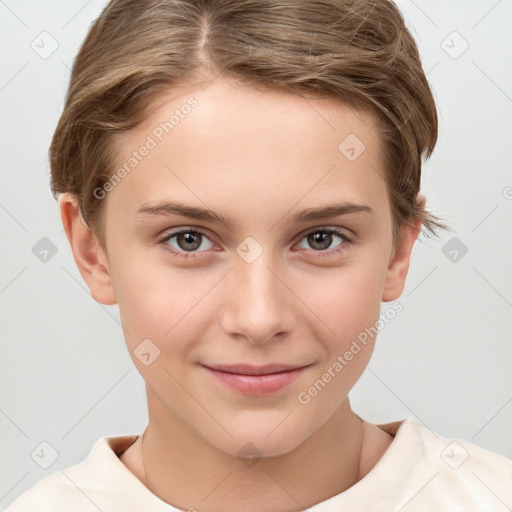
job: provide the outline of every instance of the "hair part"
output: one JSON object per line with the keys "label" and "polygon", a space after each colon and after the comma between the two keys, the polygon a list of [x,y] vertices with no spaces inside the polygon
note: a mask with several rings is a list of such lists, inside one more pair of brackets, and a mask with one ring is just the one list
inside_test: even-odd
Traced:
{"label": "hair part", "polygon": [[422,158],[431,156],[438,137],[438,120],[435,102],[421,63],[417,46],[399,10],[391,0],[112,0],[92,25],[74,61],[64,108],[50,145],[51,187],[53,195],[68,191],[77,198],[82,217],[106,250],[104,201],[95,197],[94,190],[103,186],[116,171],[119,161],[115,146],[116,136],[135,127],[147,117],[157,101],[176,86],[206,84],[220,74],[252,86],[338,99],[359,109],[369,111],[377,118],[379,131],[382,137],[384,178],[387,184],[392,215],[394,248],[398,248],[402,228],[418,220],[426,230],[425,234],[438,236],[437,230],[451,228],[417,202],[421,181]]}

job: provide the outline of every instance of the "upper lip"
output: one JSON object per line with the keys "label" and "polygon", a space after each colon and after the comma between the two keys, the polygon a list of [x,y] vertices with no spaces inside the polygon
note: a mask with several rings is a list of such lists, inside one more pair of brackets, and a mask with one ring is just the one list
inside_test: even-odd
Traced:
{"label": "upper lip", "polygon": [[245,364],[227,365],[202,365],[212,369],[229,373],[252,375],[262,375],[271,374],[303,368],[310,365],[304,365],[282,364],[275,363],[262,366],[257,366]]}

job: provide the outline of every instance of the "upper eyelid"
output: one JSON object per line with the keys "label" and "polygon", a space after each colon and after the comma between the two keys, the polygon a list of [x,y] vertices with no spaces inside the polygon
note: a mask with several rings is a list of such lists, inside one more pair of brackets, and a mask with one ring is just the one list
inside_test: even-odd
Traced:
{"label": "upper eyelid", "polygon": [[[320,231],[332,231],[339,232],[348,239],[351,239],[355,237],[355,233],[348,229],[344,227],[334,226],[325,225],[325,226],[314,227],[308,228],[302,231],[297,236],[303,237],[310,233]],[[348,232],[348,234],[345,233]]]}

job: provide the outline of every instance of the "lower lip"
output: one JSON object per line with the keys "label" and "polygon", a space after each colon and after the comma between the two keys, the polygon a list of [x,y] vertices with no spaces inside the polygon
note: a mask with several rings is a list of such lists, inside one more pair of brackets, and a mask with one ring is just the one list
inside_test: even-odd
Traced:
{"label": "lower lip", "polygon": [[235,390],[248,395],[259,396],[271,394],[281,389],[295,381],[306,368],[304,367],[293,370],[271,374],[261,375],[247,375],[230,373],[212,369],[208,367],[204,367],[217,379],[231,388]]}

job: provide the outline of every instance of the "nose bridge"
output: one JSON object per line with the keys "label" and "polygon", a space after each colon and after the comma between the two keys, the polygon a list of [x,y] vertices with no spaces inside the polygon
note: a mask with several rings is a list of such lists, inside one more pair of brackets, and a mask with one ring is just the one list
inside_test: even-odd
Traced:
{"label": "nose bridge", "polygon": [[292,316],[289,308],[290,302],[288,297],[289,291],[279,276],[279,265],[274,261],[272,250],[266,250],[253,239],[242,242],[237,249],[238,256],[235,262],[234,267],[229,277],[228,288],[228,310],[225,318],[229,319],[224,327],[230,332],[244,335],[254,342],[264,342],[276,334],[290,329]]}

